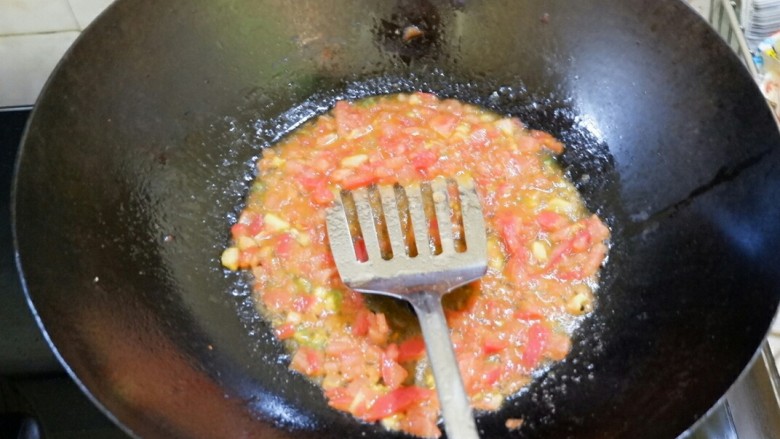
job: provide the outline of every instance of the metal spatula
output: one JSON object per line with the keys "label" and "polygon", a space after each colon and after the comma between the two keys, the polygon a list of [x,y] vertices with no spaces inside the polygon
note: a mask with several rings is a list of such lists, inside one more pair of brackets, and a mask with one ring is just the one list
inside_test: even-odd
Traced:
{"label": "metal spatula", "polygon": [[410,302],[418,316],[435,380],[447,434],[451,438],[479,438],[455,357],[441,303],[441,297],[457,287],[482,277],[487,267],[485,224],[473,180],[468,176],[453,182],[439,177],[428,184],[405,186],[383,186],[357,189],[351,192],[343,192],[333,207],[327,210],[326,220],[330,246],[341,278],[345,284],[359,292],[392,296]]}

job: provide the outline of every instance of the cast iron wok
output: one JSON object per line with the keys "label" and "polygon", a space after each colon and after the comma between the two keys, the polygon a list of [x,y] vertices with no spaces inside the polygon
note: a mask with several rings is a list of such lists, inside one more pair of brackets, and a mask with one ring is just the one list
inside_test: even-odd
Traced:
{"label": "cast iron wok", "polygon": [[[61,360],[87,393],[129,432],[142,437],[388,437],[393,435],[330,409],[316,387],[287,369],[288,358],[252,305],[247,275],[224,272],[218,260],[263,148],[340,99],[400,91],[425,90],[519,116],[532,127],[550,131],[569,144],[561,162],[593,210],[605,218],[614,234],[595,313],[576,332],[570,357],[547,371],[497,413],[477,416],[483,437],[664,438],[681,434],[714,405],[752,359],[780,300],[780,139],[766,105],[744,68],[706,24],[681,2],[632,0],[467,1],[401,1],[119,0],[77,41],[48,83],[29,124],[19,162],[15,191],[14,222],[19,264],[34,312]],[[402,42],[401,30],[412,23],[425,33],[411,42]],[[507,418],[524,418],[522,429],[509,433],[504,424]]]}

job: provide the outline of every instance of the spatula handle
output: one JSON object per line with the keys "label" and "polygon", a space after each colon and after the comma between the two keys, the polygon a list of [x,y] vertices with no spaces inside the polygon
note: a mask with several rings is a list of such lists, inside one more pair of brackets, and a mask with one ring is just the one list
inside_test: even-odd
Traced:
{"label": "spatula handle", "polygon": [[433,372],[442,411],[446,433],[449,439],[479,439],[468,398],[465,391],[452,345],[447,324],[441,303],[441,295],[434,293],[417,293],[407,297],[413,306],[418,316],[426,346],[427,352]]}

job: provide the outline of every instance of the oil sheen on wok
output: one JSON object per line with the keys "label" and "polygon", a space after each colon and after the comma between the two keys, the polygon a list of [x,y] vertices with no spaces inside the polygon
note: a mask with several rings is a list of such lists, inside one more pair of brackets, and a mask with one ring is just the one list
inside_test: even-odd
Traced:
{"label": "oil sheen on wok", "polygon": [[380,422],[388,428],[424,437],[439,437],[439,405],[420,330],[412,311],[402,303],[386,297],[362,295],[345,287],[339,277],[327,243],[324,212],[339,191],[377,184],[409,183],[468,174],[475,180],[487,223],[489,268],[485,277],[444,297],[444,306],[465,387],[475,410],[497,410],[505,399],[530,382],[533,372],[565,357],[571,348],[570,336],[582,316],[592,311],[599,270],[606,257],[609,230],[597,216],[588,212],[574,186],[566,179],[555,158],[565,147],[548,133],[526,129],[518,119],[502,117],[478,107],[424,93],[381,96],[354,102],[339,101],[331,112],[305,124],[274,147],[264,151],[243,212],[231,229],[232,243],[222,254],[222,265],[232,270],[251,270],[254,278],[253,294],[260,312],[268,319],[291,353],[291,367],[320,385],[330,405],[367,422]]}

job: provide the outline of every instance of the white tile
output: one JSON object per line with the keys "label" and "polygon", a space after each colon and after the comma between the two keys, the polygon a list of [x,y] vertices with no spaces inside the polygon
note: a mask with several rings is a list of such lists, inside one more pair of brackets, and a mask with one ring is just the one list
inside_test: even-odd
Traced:
{"label": "white tile", "polygon": [[689,0],[688,2],[697,12],[707,19],[709,16],[712,0]]}
{"label": "white tile", "polygon": [[0,68],[0,106],[30,105],[34,103],[42,87],[59,60],[80,33],[76,31],[54,33],[7,36],[0,37]]}
{"label": "white tile", "polygon": [[72,10],[79,25],[82,30],[88,26],[99,14],[113,2],[113,0],[68,0]]}
{"label": "white tile", "polygon": [[771,332],[779,337],[780,337],[780,310],[778,310],[778,314],[776,314],[774,321],[771,328]]}
{"label": "white tile", "polygon": [[67,0],[0,0],[0,35],[6,35],[80,30],[76,19]]}
{"label": "white tile", "polygon": [[[778,336],[774,336],[770,335],[768,338],[768,343],[769,341],[770,348],[775,359],[776,359],[780,358],[780,337]],[[777,366],[780,367],[780,364]]]}

